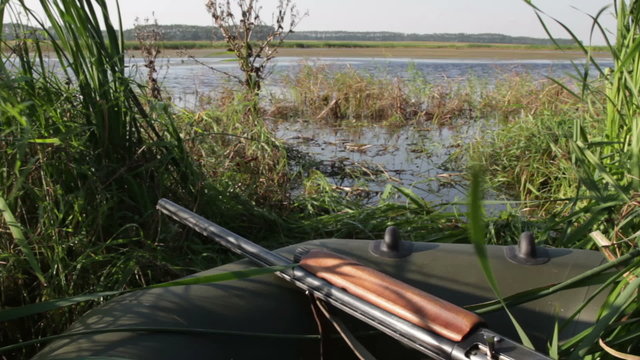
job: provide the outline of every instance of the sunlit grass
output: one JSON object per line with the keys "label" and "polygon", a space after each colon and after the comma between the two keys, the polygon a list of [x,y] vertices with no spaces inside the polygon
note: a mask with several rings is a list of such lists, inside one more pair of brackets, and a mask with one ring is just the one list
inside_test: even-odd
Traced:
{"label": "sunlit grass", "polygon": [[[266,227],[281,221],[268,210],[257,205],[272,200],[276,209],[283,201],[282,182],[259,181],[255,178],[268,179],[286,164],[270,133],[240,110],[206,117],[215,128],[203,128],[195,116],[178,117],[169,104],[141,100],[139,86],[127,77],[121,35],[108,16],[106,1],[42,1],[45,12],[40,24],[53,38],[44,44],[34,39],[3,44],[0,89],[0,211],[0,298],[3,307],[14,307],[94,292],[125,290],[168,280],[228,261],[232,258],[201,239],[186,240],[170,231],[158,232],[159,219],[154,205],[160,196],[170,196],[203,211],[207,216],[241,233],[263,238]],[[0,342],[6,344],[35,339],[60,332],[91,306],[81,303],[66,308],[5,322],[0,326]],[[29,8],[17,5],[0,8],[1,22],[15,22],[16,12],[29,15]],[[61,73],[52,71],[44,51],[55,51]],[[28,357],[37,347],[8,353],[11,358]],[[236,136],[203,134],[209,131],[234,132]],[[202,156],[202,150],[214,157],[216,162]],[[205,138],[210,136],[218,140],[212,143]]]}
{"label": "sunlit grass", "polygon": [[414,125],[429,122],[436,124],[446,124],[458,119],[475,120],[498,119],[505,122],[515,121],[525,116],[547,116],[560,118],[566,115],[585,116],[590,110],[564,88],[548,80],[536,80],[532,76],[513,73],[504,73],[491,80],[487,80],[471,77],[464,79],[447,79],[435,82],[426,79],[425,75],[410,66],[408,78],[402,78],[358,71],[349,67],[337,70],[324,65],[305,62],[297,72],[285,77],[283,94],[271,96],[269,104],[265,105],[268,115],[279,120],[297,119],[335,124],[346,122],[353,124],[384,124],[392,126]]}

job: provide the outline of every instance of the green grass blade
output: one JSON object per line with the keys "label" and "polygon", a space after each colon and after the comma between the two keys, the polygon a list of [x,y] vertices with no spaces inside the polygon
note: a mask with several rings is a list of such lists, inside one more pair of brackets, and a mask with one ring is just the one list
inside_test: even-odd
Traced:
{"label": "green grass blade", "polygon": [[637,300],[637,291],[640,286],[640,278],[637,278],[626,286],[626,287],[615,299],[611,305],[607,306],[605,314],[601,317],[579,344],[577,350],[573,352],[569,358],[572,359],[582,359],[588,354],[593,344],[596,344],[598,339],[601,337],[606,328],[620,316],[630,304]]}
{"label": "green grass blade", "polygon": [[609,183],[626,202],[630,202],[628,191],[625,191],[615,178],[608,172],[606,167],[602,164],[601,160],[581,143],[577,143],[575,148],[579,147],[581,151],[581,155],[584,156],[584,162],[588,163],[597,169],[602,177]]}
{"label": "green grass blade", "polygon": [[532,349],[534,348],[532,343],[526,334],[524,330],[513,316],[502,299],[497,282],[491,268],[488,257],[486,248],[485,237],[484,210],[482,202],[483,198],[483,188],[484,176],[482,171],[479,166],[474,166],[471,171],[470,197],[468,219],[469,217],[469,234],[482,269],[494,293],[501,303],[511,320],[521,340],[522,344]]}
{"label": "green grass blade", "polygon": [[559,345],[558,347],[559,341],[559,329],[557,319],[554,325],[554,330],[551,343],[549,349],[549,356],[553,359],[555,360],[559,359]]}
{"label": "green grass blade", "polygon": [[429,203],[415,193],[409,189],[401,186],[395,186],[394,184],[394,187],[398,192],[404,196],[413,204],[417,207],[422,209],[429,210],[430,210],[430,208]]}
{"label": "green grass blade", "polygon": [[225,281],[235,280],[258,276],[262,275],[271,274],[289,269],[296,265],[290,265],[288,266],[277,266],[257,268],[247,270],[235,271],[189,278],[153,285],[145,288],[145,289],[169,287],[200,284],[213,283]]}
{"label": "green grass blade", "polygon": [[83,295],[48,301],[27,305],[21,307],[6,309],[0,311],[0,321],[6,321],[53,310],[65,307],[82,302],[102,299],[102,298],[126,293],[139,290],[190,285],[213,283],[240,279],[269,274],[288,269],[295,265],[289,266],[282,266],[258,268],[195,277],[153,285],[146,287],[120,291],[109,291]]}
{"label": "green grass blade", "polygon": [[[78,336],[94,335],[111,333],[134,332],[158,333],[171,334],[185,334],[211,336],[218,335],[228,336],[251,337],[294,340],[319,340],[321,335],[313,334],[283,334],[271,333],[251,332],[227,330],[213,329],[187,328],[155,327],[124,327],[120,328],[113,328],[76,331],[66,333],[23,342],[16,344],[0,348],[0,354],[37,344],[49,342],[60,339],[71,338]],[[80,359],[88,359],[92,360],[97,359],[117,359],[115,358],[96,358],[92,357],[88,358],[84,357]]]}
{"label": "green grass blade", "polygon": [[90,294],[77,296],[31,304],[19,307],[0,310],[0,321],[7,321],[45,312],[66,307],[72,305],[82,302],[101,299],[105,297],[121,294],[128,291],[107,291],[105,292],[101,292]]}
{"label": "green grass blade", "polygon": [[37,277],[43,285],[46,285],[46,280],[44,274],[41,269],[37,258],[33,252],[23,232],[20,224],[16,220],[4,198],[0,196],[0,211],[15,241],[18,245],[29,263],[32,271]]}

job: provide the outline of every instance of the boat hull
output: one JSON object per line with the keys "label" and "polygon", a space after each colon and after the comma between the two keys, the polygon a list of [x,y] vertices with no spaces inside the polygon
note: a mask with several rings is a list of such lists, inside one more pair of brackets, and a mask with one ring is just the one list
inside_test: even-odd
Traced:
{"label": "boat hull", "polygon": [[[320,355],[317,324],[312,312],[309,298],[301,291],[273,274],[219,283],[144,290],[120,296],[89,312],[70,328],[69,332],[95,332],[62,339],[52,343],[37,355],[36,359],[99,357],[138,359],[256,359],[317,359]],[[495,298],[487,282],[471,245],[457,244],[414,243],[410,255],[403,258],[385,258],[371,253],[372,241],[327,239],[310,241],[281,249],[276,251],[291,259],[297,247],[328,249],[356,260],[450,302],[462,306],[484,302]],[[605,260],[598,252],[582,250],[546,249],[550,261],[537,265],[516,264],[505,256],[506,248],[501,246],[488,246],[488,255],[503,296],[566,280],[602,264]],[[539,349],[543,352],[556,323],[567,319],[598,287],[590,286],[565,291],[510,309]],[[352,318],[347,324],[377,358],[424,358],[420,355]],[[590,326],[595,320],[604,295],[600,295],[585,307],[582,311],[560,335],[560,339],[566,339]],[[509,338],[518,339],[514,327],[503,310],[482,315],[491,329]],[[325,334],[324,358],[350,358],[349,350],[335,333]],[[196,276],[249,269],[256,266],[246,259],[192,275]]]}

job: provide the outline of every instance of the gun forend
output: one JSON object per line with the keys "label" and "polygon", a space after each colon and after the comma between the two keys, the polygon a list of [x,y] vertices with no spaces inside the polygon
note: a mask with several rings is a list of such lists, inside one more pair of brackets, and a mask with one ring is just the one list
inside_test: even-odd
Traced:
{"label": "gun forend", "polygon": [[353,260],[325,250],[313,249],[300,260],[301,267],[332,284],[380,308],[422,328],[431,331],[452,341],[458,342],[484,322],[481,318],[473,313],[429,294],[380,272],[365,266]]}

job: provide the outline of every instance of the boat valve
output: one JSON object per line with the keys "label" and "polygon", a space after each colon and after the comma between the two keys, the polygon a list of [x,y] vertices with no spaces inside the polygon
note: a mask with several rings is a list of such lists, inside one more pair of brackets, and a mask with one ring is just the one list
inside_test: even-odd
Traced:
{"label": "boat valve", "polygon": [[517,245],[505,247],[505,256],[512,262],[524,265],[540,265],[549,261],[548,252],[544,248],[536,246],[533,233],[529,232],[523,232],[520,237]]}
{"label": "boat valve", "polygon": [[394,226],[389,226],[385,232],[384,239],[372,242],[369,249],[371,253],[377,256],[388,258],[403,258],[411,255],[413,248],[413,242],[402,241],[399,230]]}

